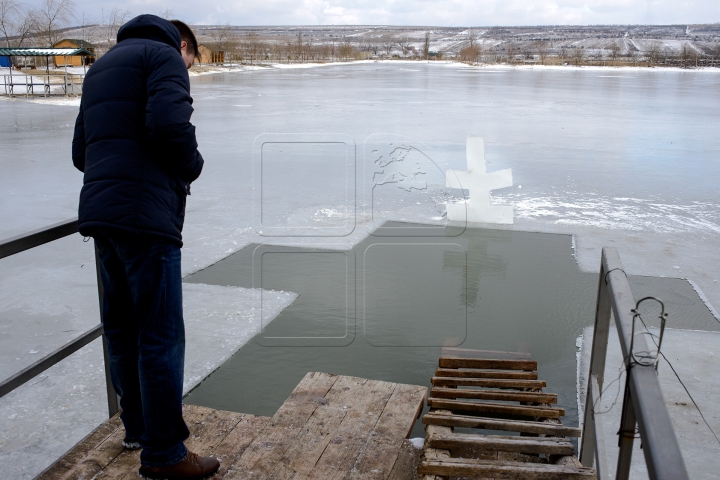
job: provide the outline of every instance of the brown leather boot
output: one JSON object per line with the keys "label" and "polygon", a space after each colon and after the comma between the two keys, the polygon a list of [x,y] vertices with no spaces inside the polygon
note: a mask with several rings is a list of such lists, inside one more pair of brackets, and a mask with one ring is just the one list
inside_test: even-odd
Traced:
{"label": "brown leather boot", "polygon": [[210,457],[201,457],[191,451],[187,455],[183,460],[176,464],[165,467],[151,467],[141,466],[138,473],[143,477],[150,479],[185,480],[202,479],[209,477],[218,471],[220,464],[216,458]]}

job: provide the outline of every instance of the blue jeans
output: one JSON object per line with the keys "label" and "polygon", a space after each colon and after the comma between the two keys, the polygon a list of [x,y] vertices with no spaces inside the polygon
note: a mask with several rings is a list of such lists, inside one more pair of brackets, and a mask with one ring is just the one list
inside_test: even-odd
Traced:
{"label": "blue jeans", "polygon": [[104,289],[102,320],[107,341],[112,382],[120,397],[121,415],[128,439],[139,440],[142,447],[141,464],[150,467],[160,467],[172,465],[182,460],[188,453],[183,441],[190,435],[182,416],[182,397],[185,341],[184,324],[182,312],[181,264],[180,247],[159,237],[108,230],[103,230],[93,235],[98,249],[102,284]]}

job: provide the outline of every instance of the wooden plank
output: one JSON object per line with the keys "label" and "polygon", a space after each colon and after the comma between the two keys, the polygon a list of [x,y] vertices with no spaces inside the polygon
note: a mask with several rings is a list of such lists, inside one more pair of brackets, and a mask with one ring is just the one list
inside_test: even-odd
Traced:
{"label": "wooden plank", "polygon": [[447,377],[432,377],[431,381],[434,386],[469,386],[493,388],[524,389],[540,389],[546,386],[546,382],[539,380],[511,380],[489,379],[470,379]]}
{"label": "wooden plank", "polygon": [[368,440],[345,479],[388,478],[402,450],[403,442],[410,434],[417,418],[421,412],[427,393],[427,389],[421,386],[398,384],[384,408],[377,422],[370,433]]}
{"label": "wooden plank", "polygon": [[564,409],[556,407],[528,406],[520,406],[505,404],[486,402],[467,402],[452,400],[432,398],[428,398],[428,405],[433,408],[440,408],[444,409],[483,413],[494,413],[535,417],[558,418],[565,415]]}
{"label": "wooden plank", "polygon": [[[430,448],[426,440],[423,449],[422,461],[431,461],[442,460],[450,458],[450,451],[448,450]],[[446,426],[434,425],[426,425],[425,429],[426,433],[426,439],[430,436],[440,434],[452,434],[452,428]],[[433,414],[440,416],[447,416],[452,415],[452,412],[448,410],[435,410]],[[422,475],[419,480],[443,480],[442,477],[437,477],[434,475]]]}
{"label": "wooden plank", "polygon": [[440,377],[453,377],[476,378],[512,379],[538,380],[538,376],[537,372],[533,371],[507,370],[497,369],[465,369],[439,368],[436,371],[435,376]]}
{"label": "wooden plank", "polygon": [[229,479],[255,479],[268,478],[270,473],[305,425],[306,421],[320,405],[326,403],[325,396],[339,376],[316,372],[310,372],[301,381],[290,396],[279,409],[265,428],[245,450],[243,454],[228,471],[225,478]]}
{"label": "wooden plank", "polygon": [[427,425],[435,425],[451,427],[456,427],[475,428],[492,430],[509,431],[524,433],[541,434],[557,436],[563,436],[580,437],[582,432],[579,428],[568,427],[561,424],[557,425],[528,421],[510,420],[494,419],[490,418],[459,415],[438,415],[433,411],[423,416],[422,422]]}
{"label": "wooden plank", "polygon": [[594,469],[564,465],[563,466],[533,463],[506,462],[450,458],[436,461],[423,461],[418,468],[419,474],[430,474],[457,477],[491,477],[507,479],[567,480],[572,479],[595,479],[596,477]]}
{"label": "wooden plank", "polygon": [[225,437],[217,446],[212,453],[221,463],[220,471],[214,476],[218,479],[222,479],[230,468],[244,452],[247,447],[269,423],[272,418],[245,414],[237,424]]}
{"label": "wooden plank", "polygon": [[473,399],[496,400],[538,403],[557,403],[557,394],[537,392],[528,392],[501,390],[484,390],[432,387],[430,397],[441,398],[468,398]]}
{"label": "wooden plank", "polygon": [[140,456],[141,450],[129,450],[125,449],[110,463],[93,477],[92,480],[138,479],[138,470],[140,466]]}
{"label": "wooden plank", "polygon": [[[190,435],[185,444],[189,450],[197,452],[198,443],[202,443],[203,439],[207,436],[211,436],[214,430],[218,427],[218,423],[226,412],[218,411],[205,407],[190,405],[183,405],[183,417],[190,431]],[[140,466],[140,450],[126,450],[119,456],[100,473],[92,480],[116,479],[136,480]]]}
{"label": "wooden plank", "polygon": [[537,371],[537,361],[531,360],[512,360],[494,359],[464,358],[440,357],[438,366],[441,368],[464,368],[487,369],[521,370],[532,371]]}
{"label": "wooden plank", "polygon": [[402,442],[397,458],[389,475],[386,480],[412,480],[417,478],[417,470],[420,461],[421,451],[417,449],[411,444],[409,440],[405,439]]}
{"label": "wooden plank", "polygon": [[348,405],[348,410],[339,427],[335,430],[327,447],[318,461],[314,466],[307,478],[320,479],[341,478],[351,470],[361,450],[368,440],[373,427],[378,421],[382,412],[398,385],[393,383],[371,380],[368,381],[356,389],[353,402]]}
{"label": "wooden plank", "polygon": [[482,350],[454,347],[443,347],[441,350],[441,357],[448,357],[473,358],[504,359],[510,359],[531,360],[531,354],[523,352],[493,351],[494,350]]}
{"label": "wooden plank", "polygon": [[582,463],[579,461],[575,455],[559,456],[551,455],[548,459],[548,463],[560,465],[570,465],[580,467],[582,467]]}
{"label": "wooden plank", "polygon": [[333,438],[335,433],[346,416],[358,393],[360,386],[366,384],[367,380],[361,378],[340,376],[325,397],[326,403],[314,411],[293,442],[279,460],[269,476],[274,479],[286,479],[294,476],[307,477]]}
{"label": "wooden plank", "polygon": [[89,452],[87,456],[79,462],[73,472],[74,478],[93,478],[97,475],[120,455],[122,455],[125,449],[122,444],[125,434],[125,429],[122,427],[117,429],[93,450]]}
{"label": "wooden plank", "polygon": [[505,436],[466,434],[455,434],[435,435],[428,438],[429,446],[434,448],[454,450],[460,448],[468,448],[481,451],[497,451],[514,452],[528,454],[537,454],[574,455],[574,446],[568,440],[551,437],[537,437]]}
{"label": "wooden plank", "polygon": [[106,439],[119,429],[124,430],[119,414],[118,414],[102,424],[77,444],[68,452],[37,476],[35,480],[61,480],[78,478],[77,468],[80,462],[93,450]]}

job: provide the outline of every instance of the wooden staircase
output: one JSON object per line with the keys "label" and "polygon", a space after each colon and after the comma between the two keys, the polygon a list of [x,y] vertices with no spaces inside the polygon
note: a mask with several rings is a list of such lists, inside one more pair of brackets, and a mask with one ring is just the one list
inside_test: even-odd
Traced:
{"label": "wooden staircase", "polygon": [[[575,456],[574,446],[567,437],[580,437],[581,429],[564,426],[559,419],[565,414],[564,409],[557,407],[557,394],[542,392],[547,383],[538,379],[537,362],[522,353],[470,351],[465,349],[444,349],[434,377],[428,403],[430,410],[423,418],[426,434],[422,461],[417,469],[421,480],[454,479],[458,478],[509,479],[596,479],[595,469],[583,467]],[[463,433],[454,431],[459,428],[485,430],[481,432]],[[489,355],[500,358],[480,358]],[[460,357],[472,354],[473,358]]]}

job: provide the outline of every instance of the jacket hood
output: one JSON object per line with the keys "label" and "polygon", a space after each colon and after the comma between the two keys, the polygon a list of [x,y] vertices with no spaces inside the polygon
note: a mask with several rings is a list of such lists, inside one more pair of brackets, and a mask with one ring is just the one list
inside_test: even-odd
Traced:
{"label": "jacket hood", "polygon": [[180,51],[181,36],[178,29],[170,22],[157,16],[149,14],[143,14],[132,19],[122,26],[119,30],[117,36],[117,42],[119,43],[124,40],[133,38],[146,39],[161,42],[167,44]]}

